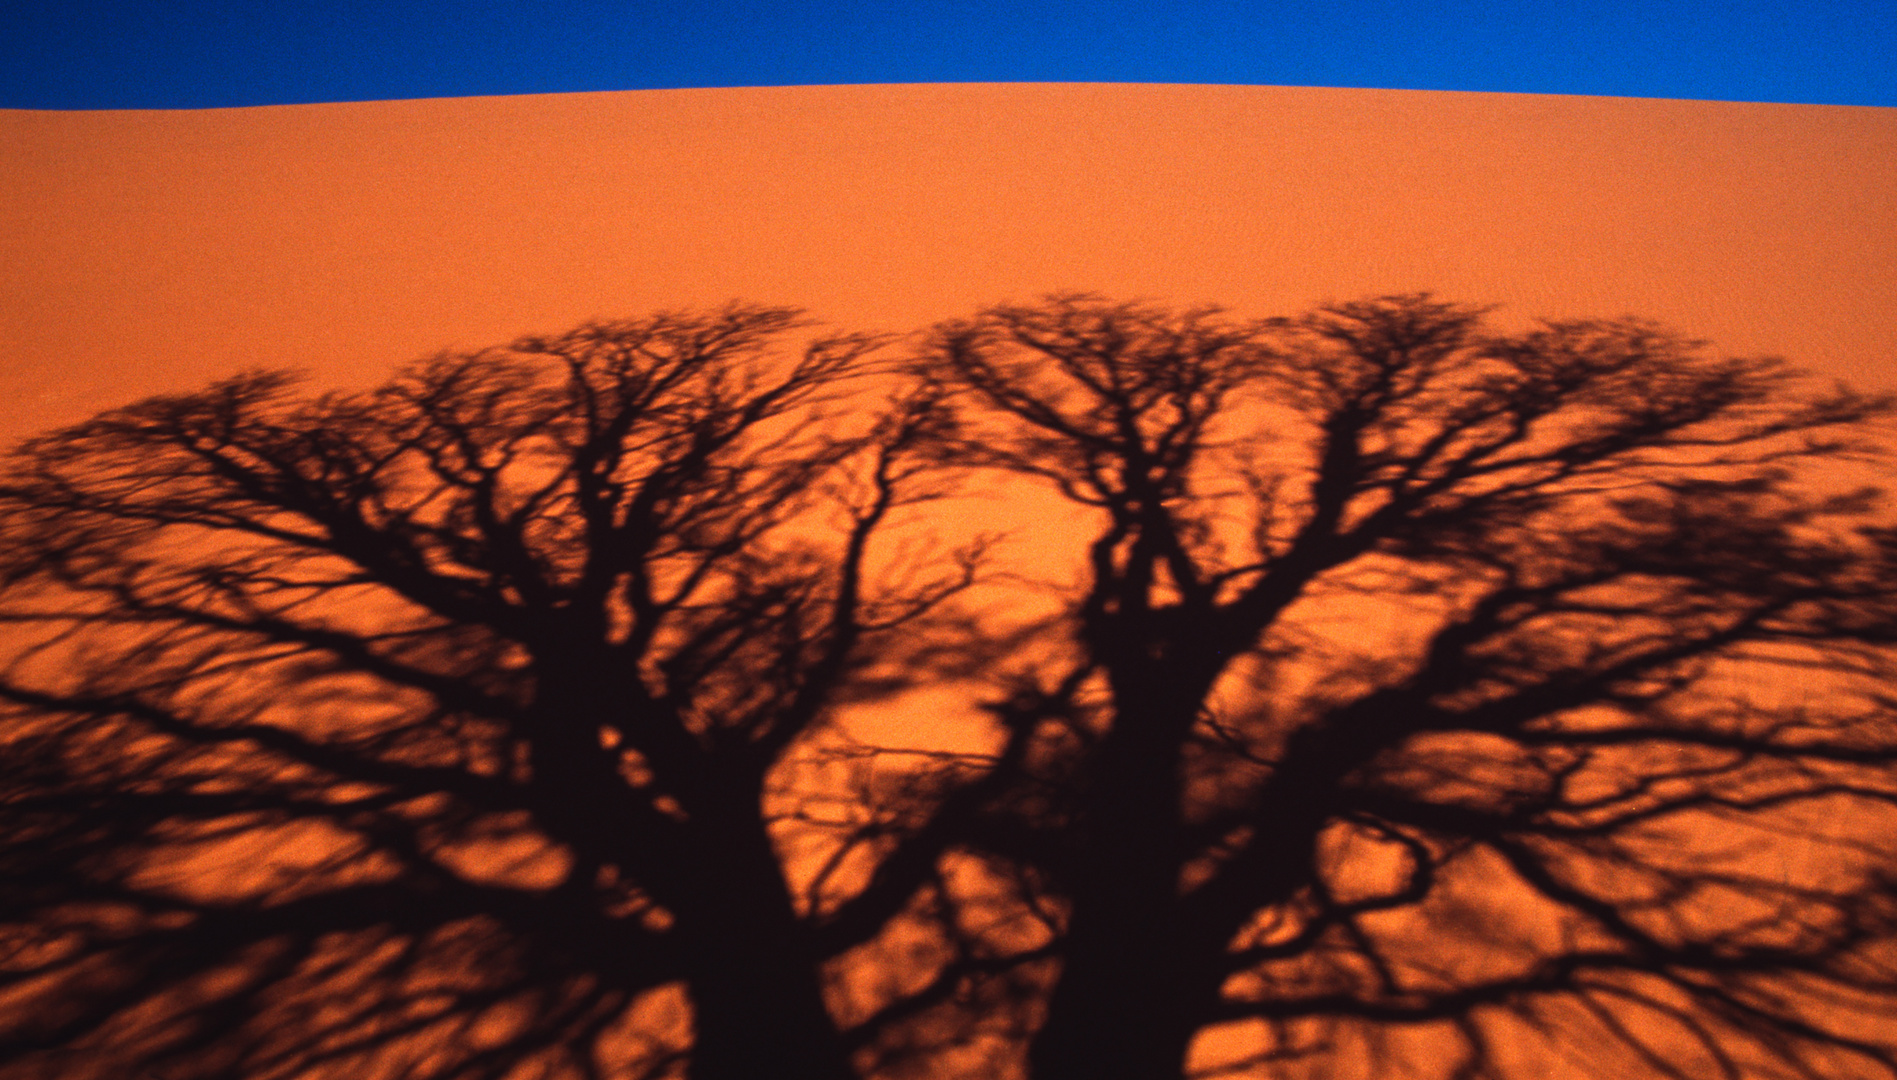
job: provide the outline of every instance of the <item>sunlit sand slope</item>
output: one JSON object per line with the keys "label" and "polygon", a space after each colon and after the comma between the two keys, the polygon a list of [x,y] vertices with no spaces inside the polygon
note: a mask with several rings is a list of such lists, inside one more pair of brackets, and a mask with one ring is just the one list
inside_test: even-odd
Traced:
{"label": "sunlit sand slope", "polygon": [[1742,352],[1780,352],[1830,372],[1883,382],[1897,347],[1897,110],[1436,92],[1122,85],[921,85],[665,91],[295,106],[187,112],[0,113],[0,429],[8,437],[135,397],[255,366],[300,366],[349,382],[444,347],[482,345],[591,318],[742,298],[799,305],[848,326],[905,329],[992,301],[1069,288],[1285,314],[1326,298],[1420,289],[1505,305],[1504,316],[1644,313]]}

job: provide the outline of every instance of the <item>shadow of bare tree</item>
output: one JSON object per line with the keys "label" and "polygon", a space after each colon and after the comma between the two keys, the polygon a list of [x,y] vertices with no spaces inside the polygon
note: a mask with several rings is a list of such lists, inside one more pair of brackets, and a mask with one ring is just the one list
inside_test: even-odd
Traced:
{"label": "shadow of bare tree", "polygon": [[[1266,322],[1065,295],[936,327],[891,363],[885,338],[813,335],[797,312],[744,306],[605,324],[414,365],[374,392],[302,396],[286,376],[261,373],[119,410],[23,444],[1,477],[0,1072],[9,1077],[663,1077],[1022,1075],[1044,1080],[1409,1071],[1439,1077],[1536,1076],[1554,1049],[1623,1075],[1897,1077],[1894,874],[1897,523],[1839,470],[1883,455],[1888,401],[1810,385],[1776,360],[1726,359],[1637,319],[1491,332],[1481,310],[1420,295],[1371,299]],[[1070,506],[1091,532],[1034,540],[1068,559],[1029,560],[984,537],[942,542],[934,508],[980,476]],[[843,713],[915,709],[912,689],[977,686],[982,751],[935,746],[919,711],[904,747],[854,739]],[[1034,587],[1046,618],[1007,600]]]}

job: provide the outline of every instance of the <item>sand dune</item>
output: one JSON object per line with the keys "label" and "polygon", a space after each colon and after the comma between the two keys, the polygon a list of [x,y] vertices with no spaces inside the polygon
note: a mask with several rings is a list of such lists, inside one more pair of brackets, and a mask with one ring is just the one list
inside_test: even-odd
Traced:
{"label": "sand dune", "polygon": [[1403,91],[1135,85],[913,85],[637,92],[292,106],[182,112],[0,112],[0,384],[6,437],[252,366],[297,366],[350,382],[443,347],[483,345],[585,319],[741,298],[799,304],[843,325],[906,329],[992,301],[1065,288],[1228,305],[1251,314],[1289,313],[1321,299],[1417,289],[1505,305],[1509,315],[1649,314],[1741,352],[1779,352],[1835,374],[1888,384],[1897,361],[1897,113],[1891,109]]}

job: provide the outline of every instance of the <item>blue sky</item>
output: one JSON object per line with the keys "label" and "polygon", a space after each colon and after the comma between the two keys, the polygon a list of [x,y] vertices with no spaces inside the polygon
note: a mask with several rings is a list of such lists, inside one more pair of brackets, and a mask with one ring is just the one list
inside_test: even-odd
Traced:
{"label": "blue sky", "polygon": [[1009,2],[1005,0],[829,0],[817,3],[710,0],[695,3],[462,0],[14,0],[0,6],[0,107],[52,109],[171,108],[649,88],[910,82],[1073,81],[1384,87],[1897,106],[1897,0],[1682,2],[1678,0],[1453,3],[1388,0]]}

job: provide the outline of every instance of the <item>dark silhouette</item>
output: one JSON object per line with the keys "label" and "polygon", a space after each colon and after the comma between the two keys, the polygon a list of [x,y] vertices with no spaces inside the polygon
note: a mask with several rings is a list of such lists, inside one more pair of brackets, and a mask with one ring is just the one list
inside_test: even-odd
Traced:
{"label": "dark silhouette", "polygon": [[[281,376],[259,375],[135,406],[25,444],[0,484],[5,759],[0,769],[0,1072],[7,1076],[695,1077],[1008,1076],[1108,1080],[1210,1073],[1539,1077],[1556,1055],[1624,1076],[1897,1076],[1897,863],[1882,840],[1897,817],[1897,711],[1889,690],[1897,625],[1897,528],[1849,470],[1878,456],[1888,401],[1811,388],[1775,360],[1726,360],[1636,320],[1490,333],[1481,310],[1404,295],[1259,323],[1067,296],[935,328],[900,366],[871,364],[879,339],[845,335],[786,350],[796,313],[755,308],[609,324],[417,365],[377,392],[298,399]],[[983,476],[1026,499],[1051,491],[1072,564],[1007,560],[985,539],[935,544],[928,504]],[[919,709],[909,691],[979,686],[992,752],[884,746],[854,742],[845,712]]]}
{"label": "dark silhouette", "polygon": [[689,994],[694,1076],[850,1076],[845,1048],[821,1001],[820,953],[786,892],[762,803],[766,779],[874,659],[889,668],[970,576],[964,555],[921,566],[875,556],[873,541],[891,511],[931,494],[908,452],[928,423],[916,400],[824,423],[860,386],[869,337],[832,337],[784,358],[772,342],[800,326],[794,312],[736,307],[709,317],[662,316],[423,363],[374,393],[295,400],[278,375],[246,376],[194,395],[154,400],[27,444],[4,487],[7,603],[16,656],[7,672],[6,913],[14,944],[6,1055],[64,1046],[109,1076],[154,1063],[171,1076],[501,1076],[521,1064],[617,1077],[628,1060],[656,1073],[685,1052],[676,986]]}

